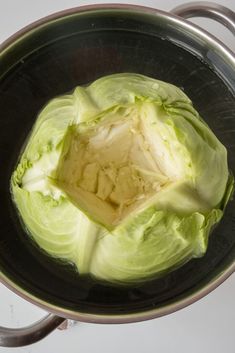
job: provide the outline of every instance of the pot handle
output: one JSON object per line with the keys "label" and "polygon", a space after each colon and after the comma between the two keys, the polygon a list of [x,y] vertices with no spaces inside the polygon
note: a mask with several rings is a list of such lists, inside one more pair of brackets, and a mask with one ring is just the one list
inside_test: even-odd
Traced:
{"label": "pot handle", "polygon": [[195,17],[206,17],[214,20],[221,23],[231,31],[234,36],[235,34],[235,13],[231,10],[221,5],[211,2],[198,1],[194,2],[186,3],[176,7],[171,10],[171,13],[181,17],[186,18],[184,19]]}
{"label": "pot handle", "polygon": [[7,347],[17,347],[29,345],[37,342],[45,337],[61,325],[67,319],[51,314],[49,314],[43,318],[35,323],[26,327],[22,328],[18,328],[12,329],[8,328],[0,327],[0,346]]}

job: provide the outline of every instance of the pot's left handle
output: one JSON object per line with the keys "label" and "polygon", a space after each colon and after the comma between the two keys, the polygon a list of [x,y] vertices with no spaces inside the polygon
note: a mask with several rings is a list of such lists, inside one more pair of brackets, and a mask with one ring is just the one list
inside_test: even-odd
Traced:
{"label": "pot's left handle", "polygon": [[0,346],[7,347],[17,347],[29,345],[35,343],[45,337],[61,325],[67,319],[56,316],[52,314],[49,314],[43,318],[35,323],[29,326],[22,328],[16,328],[12,329],[3,327],[0,327]]}

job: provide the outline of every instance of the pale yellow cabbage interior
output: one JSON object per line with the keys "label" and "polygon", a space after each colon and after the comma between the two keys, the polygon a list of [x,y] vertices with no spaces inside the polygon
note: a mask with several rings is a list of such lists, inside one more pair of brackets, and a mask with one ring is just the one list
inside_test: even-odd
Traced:
{"label": "pale yellow cabbage interior", "polygon": [[157,146],[151,138],[151,132],[152,126],[139,109],[132,106],[114,112],[106,113],[105,118],[92,127],[84,129],[74,129],[70,137],[57,171],[57,184],[69,197],[75,204],[97,220],[106,225],[117,225],[133,211],[141,207],[143,203],[172,182],[176,177],[167,175],[167,167],[162,165],[164,155],[163,147],[154,134],[159,146],[159,151],[156,150]]}

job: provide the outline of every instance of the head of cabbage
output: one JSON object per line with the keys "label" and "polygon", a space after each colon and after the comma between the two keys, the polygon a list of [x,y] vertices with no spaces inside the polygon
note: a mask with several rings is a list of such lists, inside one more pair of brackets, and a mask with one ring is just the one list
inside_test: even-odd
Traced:
{"label": "head of cabbage", "polygon": [[40,247],[49,254],[73,263],[81,274],[89,274],[111,283],[134,284],[162,275],[178,267],[193,258],[200,257],[206,252],[210,231],[221,218],[226,204],[232,192],[233,180],[228,171],[226,150],[193,107],[189,98],[178,88],[173,85],[141,75],[128,73],[111,75],[99,79],[86,87],[78,87],[70,94],[56,98],[49,102],[39,115],[11,179],[11,189],[14,200],[28,232]]}

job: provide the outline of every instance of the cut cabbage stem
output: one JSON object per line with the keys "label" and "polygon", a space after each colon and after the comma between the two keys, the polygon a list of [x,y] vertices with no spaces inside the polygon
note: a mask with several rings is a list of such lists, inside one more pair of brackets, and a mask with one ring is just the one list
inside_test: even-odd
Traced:
{"label": "cut cabbage stem", "polygon": [[[164,145],[156,146],[150,141],[151,123],[138,109],[134,106],[125,108],[129,113],[123,112],[123,107],[110,113],[109,119],[102,120],[94,127],[73,125],[68,128],[64,150],[57,169],[56,178],[56,185],[67,194],[71,201],[93,218],[108,226],[115,226],[133,212],[139,209],[161,190],[177,180],[174,176],[168,175],[159,156],[164,156]],[[161,153],[156,154],[157,148]]]}

